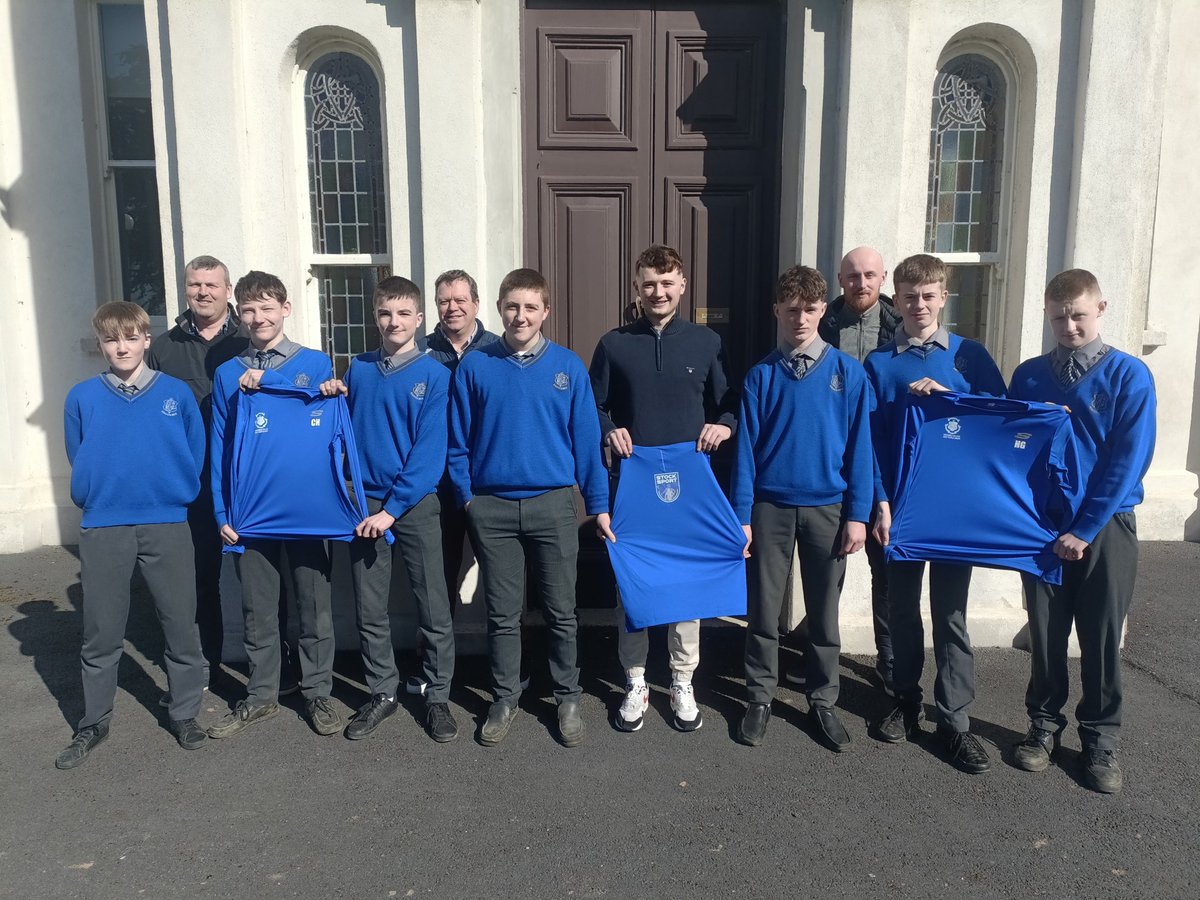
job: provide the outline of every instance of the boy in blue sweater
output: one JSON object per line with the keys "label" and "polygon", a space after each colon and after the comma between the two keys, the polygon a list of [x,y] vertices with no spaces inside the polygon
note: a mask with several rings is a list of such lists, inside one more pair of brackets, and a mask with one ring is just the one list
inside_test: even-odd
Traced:
{"label": "boy in blue sweater", "polygon": [[[281,643],[278,608],[285,551],[298,606],[301,689],[307,716],[316,733],[327,736],[341,731],[341,720],[330,700],[334,646],[330,590],[330,561],[323,540],[251,540],[236,559],[241,586],[249,676],[246,699],[238,702],[233,711],[208,729],[209,737],[225,738],[278,713]],[[219,366],[214,377],[210,445],[214,513],[219,534],[226,545],[238,544],[239,536],[229,524],[227,505],[231,484],[231,442],[236,430],[237,392],[256,390],[265,376],[305,387],[318,385],[332,378],[330,357],[292,342],[284,334],[284,323],[292,310],[285,286],[275,275],[250,270],[235,286],[236,309],[251,341],[244,352]],[[280,460],[278,476],[282,478],[287,460]]]}
{"label": "boy in blue sweater", "polygon": [[1135,587],[1138,552],[1134,507],[1144,499],[1142,481],[1154,453],[1156,403],[1154,381],[1144,362],[1105,344],[1100,335],[1100,321],[1107,307],[1094,274],[1074,268],[1053,277],[1045,292],[1045,311],[1057,344],[1050,353],[1025,361],[1013,374],[1009,396],[1067,406],[1079,449],[1083,498],[1072,526],[1055,541],[1054,551],[1063,561],[1062,585],[1048,585],[1030,576],[1022,576],[1030,627],[1032,671],[1025,702],[1031,724],[1025,739],[1014,748],[1016,766],[1034,772],[1046,769],[1067,721],[1062,711],[1068,695],[1067,643],[1073,624],[1080,644],[1082,697],[1076,709],[1084,783],[1097,792],[1112,793],[1121,790],[1123,779],[1117,758],[1122,712],[1120,642]]}
{"label": "boy in blue sweater", "polygon": [[[446,367],[416,347],[416,333],[423,319],[420,289],[411,280],[394,275],[379,282],[373,297],[374,318],[381,335],[381,349],[354,357],[343,380],[331,380],[320,385],[323,394],[347,393],[368,506],[350,549],[360,643],[371,700],[359,710],[344,732],[348,739],[362,739],[398,710],[396,695],[400,681],[391,638],[389,608],[393,558],[398,552],[403,558],[417,607],[428,734],[440,743],[455,739],[458,728],[447,704],[455,659],[453,621],[443,573],[439,502],[436,492],[446,461],[449,373]],[[396,539],[390,549],[383,536],[390,530]]]}
{"label": "boy in blue sweater", "polygon": [[79,545],[83,594],[83,643],[80,656],[85,710],[72,741],[55,760],[60,770],[78,766],[109,733],[130,602],[130,578],[139,567],[153,598],[165,640],[165,662],[169,692],[169,728],[184,749],[197,749],[207,738],[196,722],[205,681],[205,663],[195,620],[196,596],[192,574],[193,546],[187,522],[187,506],[197,497],[204,458],[204,425],[190,388],[183,382],[147,368],[143,359],[151,343],[150,320],[142,306],[119,300],[100,306],[91,322],[109,371],[76,385],[67,396],[64,409],[65,448],[72,467],[71,497],[83,511]]}
{"label": "boy in blue sweater", "polygon": [[565,746],[577,746],[584,737],[577,658],[575,596],[578,531],[574,486],[579,485],[587,514],[596,516],[599,529],[611,541],[607,480],[600,455],[600,431],[587,372],[576,354],[543,338],[540,330],[550,312],[550,288],[540,272],[518,268],[503,279],[497,304],[504,328],[503,339],[464,356],[455,374],[451,391],[449,470],[459,502],[466,509],[472,541],[478,555],[486,600],[494,698],[479,734],[484,746],[500,744],[512,725],[520,695],[521,622],[527,554],[539,587],[549,635],[550,672],[558,705],[558,736]]}
{"label": "boy in blue sweater", "polygon": [[773,310],[778,324],[779,346],[748,372],[743,388],[736,460],[731,487],[733,505],[749,541],[749,597],[745,665],[750,704],[737,731],[738,741],[754,747],[763,741],[778,680],[779,622],[794,551],[798,548],[810,646],[805,684],[814,734],[836,753],[848,748],[851,738],[833,710],[839,693],[838,671],[840,648],[838,609],[847,556],[863,548],[872,503],[873,461],[869,427],[870,389],[860,363],[829,345],[818,335],[818,326],[826,311],[827,282],[816,269],[793,265],[777,281]]}
{"label": "boy in blue sweater", "polygon": [[[938,258],[922,254],[907,258],[894,270],[895,302],[903,320],[893,342],[872,352],[863,363],[876,399],[871,428],[881,482],[875,486],[880,499],[889,500],[895,489],[900,437],[909,394],[926,395],[940,390],[1002,396],[1006,387],[994,362],[980,343],[947,333],[937,318],[947,299],[945,264]],[[971,566],[930,562],[930,608],[936,664],[935,699],[939,733],[953,766],[975,775],[990,770],[990,760],[982,743],[969,731],[968,709],[974,699],[974,659],[965,621]],[[888,562],[890,618],[894,657],[893,675],[897,704],[878,726],[877,735],[886,742],[899,744],[918,731],[922,713],[921,675],[924,659],[924,636],[920,604],[925,562]],[[890,527],[890,509],[885,502],[880,508],[873,534],[882,546],[887,546]]]}

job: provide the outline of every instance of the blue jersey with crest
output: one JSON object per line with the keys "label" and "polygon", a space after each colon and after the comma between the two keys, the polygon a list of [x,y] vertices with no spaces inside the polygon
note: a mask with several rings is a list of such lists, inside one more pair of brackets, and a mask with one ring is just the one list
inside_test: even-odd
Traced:
{"label": "blue jersey with crest", "polygon": [[1061,583],[1061,561],[1052,551],[1053,542],[1072,520],[1079,500],[1079,459],[1067,410],[1050,404],[949,392],[911,398],[902,424],[891,537],[885,553],[890,561],[934,560],[1019,570],[1053,584]]}
{"label": "blue jersey with crest", "polygon": [[[310,539],[353,540],[354,531],[365,515],[366,504],[348,405],[343,396],[323,397],[317,388],[289,384],[274,371],[265,371],[259,390],[238,393],[235,427],[228,445],[228,522],[239,537],[239,545],[226,550],[241,553],[240,543],[248,539]],[[343,472],[348,467],[354,491],[353,497],[348,493]]]}
{"label": "blue jersey with crest", "polygon": [[631,457],[622,461],[612,520],[616,543],[606,543],[620,592],[628,631],[650,626],[724,615],[746,615],[746,570],[743,555],[745,536],[738,519],[714,477],[708,457],[696,450],[695,442],[689,442],[653,447],[635,446]]}

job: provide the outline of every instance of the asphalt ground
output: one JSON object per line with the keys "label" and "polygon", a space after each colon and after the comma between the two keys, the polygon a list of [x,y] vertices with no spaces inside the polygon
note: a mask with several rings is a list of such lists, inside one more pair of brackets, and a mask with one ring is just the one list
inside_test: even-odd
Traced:
{"label": "asphalt ground", "polygon": [[[1071,728],[1055,765],[1036,776],[1011,767],[1010,745],[1024,733],[1023,695],[1029,657],[1008,648],[977,650],[976,730],[990,742],[994,769],[981,777],[961,774],[946,763],[929,731],[917,742],[892,746],[869,738],[866,727],[889,709],[866,657],[843,657],[840,713],[855,743],[841,756],[823,749],[804,728],[804,697],[782,686],[763,747],[745,748],[731,739],[744,707],[739,627],[704,628],[697,691],[706,725],[689,735],[671,729],[663,635],[652,635],[652,706],[642,731],[618,734],[606,722],[622,687],[613,629],[586,629],[580,636],[587,738],[579,749],[563,749],[553,738],[554,709],[541,667],[506,742],[490,750],[473,739],[488,700],[484,660],[462,659],[451,703],[462,732],[456,742],[438,746],[423,734],[414,700],[364,742],[317,736],[299,716],[299,699],[291,697],[284,714],[193,753],[180,750],[165,729],[157,702],[166,685],[152,608],[143,595],[134,604],[111,737],[78,769],[60,773],[52,764],[81,712],[78,560],[68,547],[0,557],[0,767],[0,898],[774,897],[1199,897],[1200,893],[1200,779],[1196,775],[1200,714],[1199,545],[1181,543],[1145,543],[1125,653],[1124,792],[1110,797],[1089,792],[1077,780],[1078,738]],[[343,717],[367,699],[357,658],[338,655],[334,696]],[[240,673],[230,672],[207,697],[201,723],[212,722],[241,696]]]}

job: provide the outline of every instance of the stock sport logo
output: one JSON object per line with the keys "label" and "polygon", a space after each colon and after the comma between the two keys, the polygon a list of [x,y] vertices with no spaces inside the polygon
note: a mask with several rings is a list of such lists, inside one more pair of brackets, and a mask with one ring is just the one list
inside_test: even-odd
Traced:
{"label": "stock sport logo", "polygon": [[671,503],[678,499],[681,490],[679,472],[670,472],[668,473],[659,473],[655,475],[655,489],[657,497],[664,503]]}

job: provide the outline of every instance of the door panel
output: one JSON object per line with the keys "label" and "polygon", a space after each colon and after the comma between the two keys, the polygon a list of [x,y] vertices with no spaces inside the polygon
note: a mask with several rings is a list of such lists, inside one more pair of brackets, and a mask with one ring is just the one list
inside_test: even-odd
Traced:
{"label": "door panel", "polygon": [[[630,297],[632,255],[650,242],[648,214],[651,152],[651,97],[646,88],[649,77],[652,12],[646,10],[592,11],[580,9],[530,9],[525,11],[524,104],[526,127],[526,263],[541,270],[550,283],[554,307],[547,325],[547,337],[576,351],[587,363],[601,335],[620,324]],[[529,134],[530,123],[536,123],[536,133]]]}

